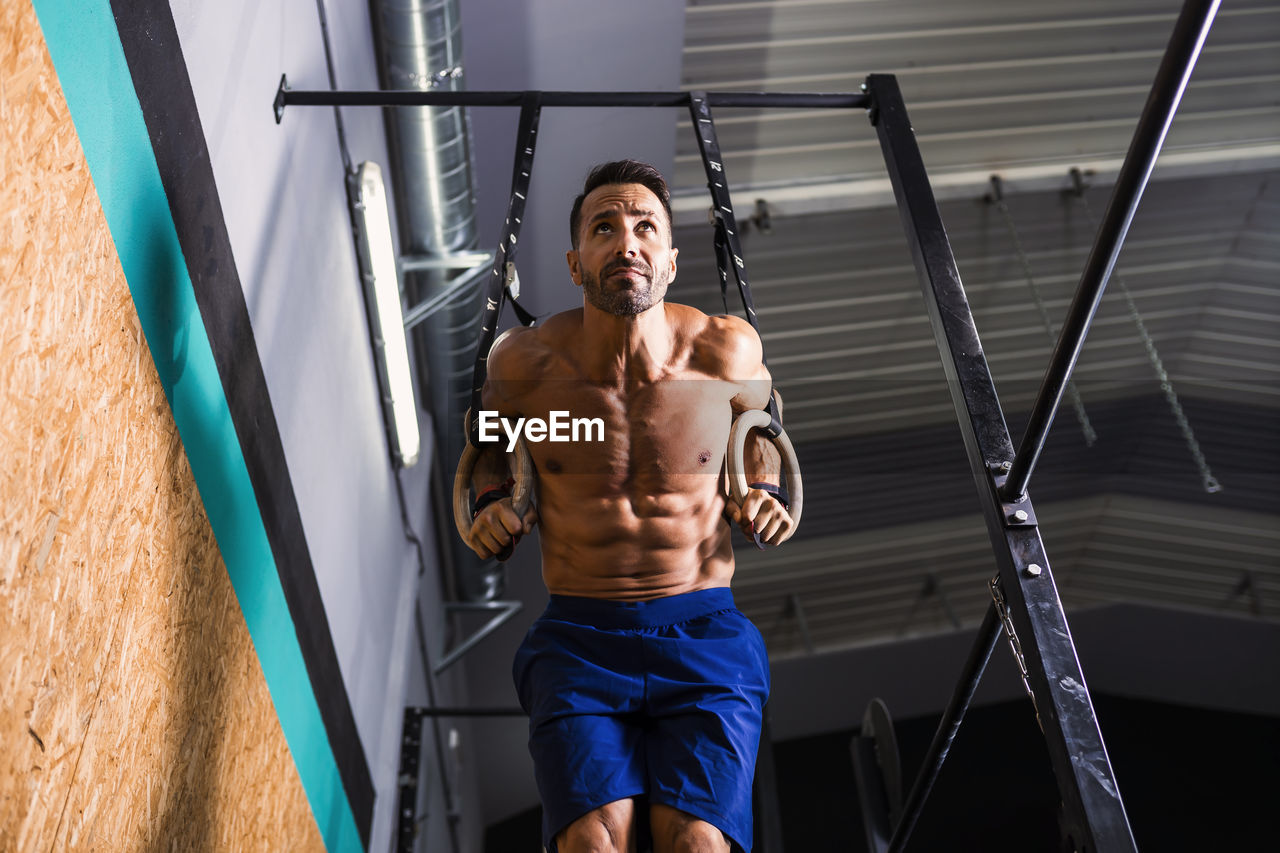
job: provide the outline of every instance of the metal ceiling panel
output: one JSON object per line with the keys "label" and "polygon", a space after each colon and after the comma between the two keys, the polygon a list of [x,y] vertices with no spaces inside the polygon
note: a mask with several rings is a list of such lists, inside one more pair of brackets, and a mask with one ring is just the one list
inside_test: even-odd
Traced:
{"label": "metal ceiling panel", "polygon": [[[927,162],[932,170],[968,171],[1119,157],[1124,154],[1180,4],[1174,0],[1037,4],[1018,2],[951,3],[944,0],[906,4],[880,0],[872,2],[691,3],[687,9],[683,77],[686,88],[780,91],[853,91],[870,72],[897,73]],[[1280,78],[1280,4],[1242,1],[1221,9],[1167,144],[1169,153],[1280,143],[1275,82]],[[883,175],[877,144],[865,123],[841,111],[727,111],[717,120],[729,175],[738,186],[771,187]],[[701,186],[698,155],[687,121],[679,124],[675,185],[681,189]]]}

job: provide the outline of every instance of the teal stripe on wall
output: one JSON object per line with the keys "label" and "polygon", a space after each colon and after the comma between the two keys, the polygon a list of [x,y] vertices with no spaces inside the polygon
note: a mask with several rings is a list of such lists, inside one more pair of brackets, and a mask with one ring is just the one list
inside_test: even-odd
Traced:
{"label": "teal stripe on wall", "polygon": [[308,676],[259,510],[194,294],[108,0],[32,0],[85,154],[128,284],[216,538],[256,650],[282,728],[327,848],[336,852],[363,849]]}

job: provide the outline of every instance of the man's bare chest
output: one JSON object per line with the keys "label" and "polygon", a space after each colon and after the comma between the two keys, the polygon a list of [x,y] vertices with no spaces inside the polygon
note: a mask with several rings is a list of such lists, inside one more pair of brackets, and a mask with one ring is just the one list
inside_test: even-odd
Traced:
{"label": "man's bare chest", "polygon": [[550,379],[538,384],[522,401],[521,414],[530,417],[566,420],[581,425],[573,441],[530,443],[529,447],[541,474],[574,473],[599,475],[606,481],[633,482],[638,478],[660,480],[685,474],[718,473],[726,445],[732,418],[730,402],[735,389],[730,383],[706,378],[677,378],[645,383],[623,383],[607,386],[575,380]]}

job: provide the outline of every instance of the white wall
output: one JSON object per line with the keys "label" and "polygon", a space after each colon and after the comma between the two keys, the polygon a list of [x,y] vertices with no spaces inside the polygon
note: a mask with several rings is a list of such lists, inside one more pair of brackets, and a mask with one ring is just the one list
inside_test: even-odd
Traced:
{"label": "white wall", "polygon": [[[310,0],[200,2],[173,0],[172,7],[209,147],[224,213],[342,671],[378,792],[372,850],[386,850],[392,838],[403,705],[426,703],[426,684],[412,620],[417,591],[431,658],[444,654],[434,539],[428,514],[426,461],[402,476],[413,520],[431,563],[420,582],[415,551],[403,533],[385,437],[347,213],[333,114],[330,109],[291,107],[278,127],[269,106],[281,72],[295,89],[328,88],[316,5]],[[574,0],[462,0],[465,78],[470,89],[678,90],[684,12],[681,0],[653,0],[644,4]],[[674,159],[676,110],[546,109],[518,262],[528,301],[539,313],[568,308],[580,301],[564,270],[568,207],[590,165],[623,156],[647,159],[669,174]],[[477,720],[442,723],[441,738],[458,729],[461,770],[447,781],[462,815],[456,830],[463,851],[479,850],[480,827],[536,803],[522,722]],[[441,704],[515,704],[509,671],[516,644],[545,601],[532,540],[513,564],[511,594],[528,602],[524,613],[438,680],[435,699]],[[515,109],[472,110],[482,248],[495,242],[506,204],[516,118]],[[377,89],[367,3],[327,1],[338,83],[344,89]],[[425,730],[425,850],[448,850],[452,845],[429,725]],[[346,109],[343,113],[352,160],[388,163],[381,115],[373,109]],[[583,66],[584,57],[611,55],[609,66]]]}
{"label": "white wall", "polygon": [[[226,0],[218,4],[173,0],[171,5],[212,160],[218,190],[323,601],[360,738],[373,776],[377,796],[371,850],[388,850],[393,839],[402,716],[408,690],[420,697],[425,687],[412,619],[420,581],[417,554],[405,535],[388,448],[354,250],[333,112],[326,108],[290,107],[277,127],[270,104],[282,72],[296,89],[328,89],[318,10],[314,0]],[[367,3],[326,2],[339,86],[351,89],[378,88]],[[430,633],[439,633],[438,591],[427,511],[429,451],[418,466],[401,475],[417,533],[427,538],[426,616]],[[373,109],[349,109],[343,113],[352,160],[388,164],[381,113]],[[442,801],[432,806],[431,836],[444,827]],[[440,701],[461,702],[446,679]],[[431,425],[420,412],[426,438]]]}

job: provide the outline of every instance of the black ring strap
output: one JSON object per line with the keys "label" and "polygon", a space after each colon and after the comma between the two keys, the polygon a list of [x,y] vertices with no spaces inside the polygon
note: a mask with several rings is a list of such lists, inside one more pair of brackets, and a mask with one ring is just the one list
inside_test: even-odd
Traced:
{"label": "black ring strap", "polygon": [[[518,128],[512,179],[512,188],[502,234],[494,259],[484,307],[473,376],[470,410],[477,414],[482,407],[482,391],[487,375],[487,358],[496,336],[497,327],[505,299],[509,297],[522,325],[531,326],[537,318],[521,307],[511,295],[506,279],[507,264],[513,263],[518,247],[518,238],[527,198],[541,107],[541,92],[528,92],[523,97]],[[476,416],[467,427],[469,443],[480,447],[478,420]]]}
{"label": "black ring strap", "polygon": [[[759,335],[760,331],[751,294],[723,162],[710,109],[705,91],[691,91],[690,96],[690,112],[712,199],[715,222],[715,247],[723,300],[727,311],[728,278],[731,271],[739,291],[747,320]],[[764,410],[770,415],[771,423],[764,431],[774,438],[782,431],[781,423],[772,394]],[[764,358],[762,341],[762,361],[767,367],[767,362]]]}

